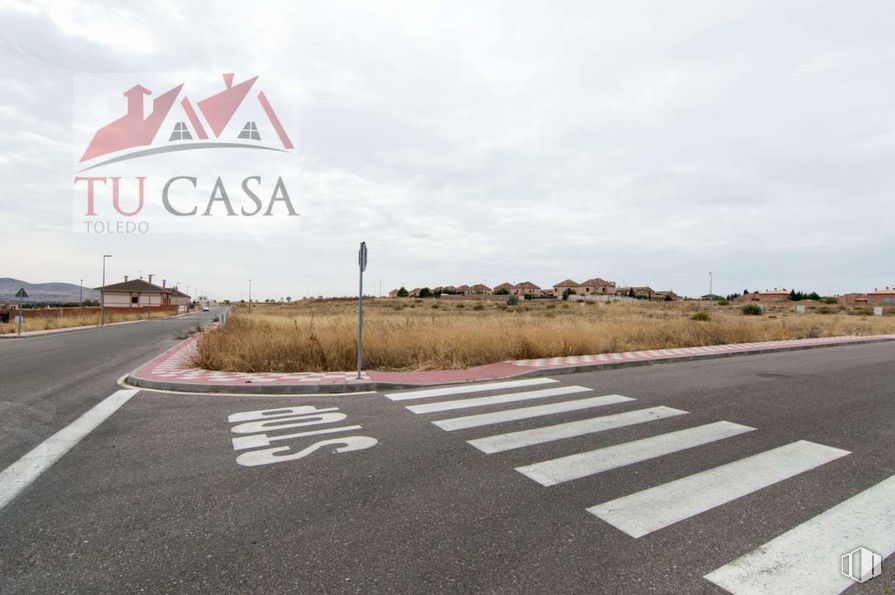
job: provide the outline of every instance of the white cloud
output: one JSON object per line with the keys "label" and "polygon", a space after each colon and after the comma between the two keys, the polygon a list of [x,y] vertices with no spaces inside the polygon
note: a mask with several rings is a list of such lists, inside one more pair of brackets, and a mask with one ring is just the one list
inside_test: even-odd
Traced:
{"label": "white cloud", "polygon": [[[622,4],[509,2],[474,4],[418,2],[258,3],[236,10],[226,3],[0,3],[0,15],[8,23],[0,47],[0,109],[7,133],[0,138],[0,174],[5,183],[0,241],[6,248],[35,245],[28,257],[4,273],[36,280],[63,280],[111,249],[122,272],[153,269],[225,297],[252,275],[260,295],[349,294],[353,291],[355,245],[364,238],[371,247],[371,275],[390,286],[528,279],[547,286],[562,278],[599,276],[693,294],[705,292],[705,271],[715,270],[716,288],[727,291],[784,285],[837,293],[891,284],[892,233],[895,147],[892,70],[895,48],[887,25],[895,8],[881,1],[855,7],[796,2],[634,2]],[[300,226],[186,242],[181,238],[92,238],[65,232],[70,202],[70,110],[73,72],[168,72],[178,70],[187,79],[219,80],[220,73],[292,73],[270,93],[300,106]]]}

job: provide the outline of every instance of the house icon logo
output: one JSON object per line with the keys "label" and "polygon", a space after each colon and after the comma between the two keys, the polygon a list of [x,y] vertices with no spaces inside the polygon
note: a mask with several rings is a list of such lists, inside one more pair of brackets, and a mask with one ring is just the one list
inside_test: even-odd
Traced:
{"label": "house icon logo", "polygon": [[[145,107],[147,96],[153,95],[153,91],[138,84],[124,91],[126,114],[97,129],[78,162],[86,166],[80,172],[111,163],[162,153],[202,149],[223,148],[290,151],[294,145],[264,91],[259,88],[258,75],[235,84],[233,73],[224,73],[222,90],[194,103],[184,91],[184,83],[179,84],[152,99],[151,111],[147,114]],[[238,115],[250,105],[263,120],[262,124],[272,134],[262,136],[257,120],[238,121]]]}
{"label": "house icon logo", "polygon": [[881,574],[881,563],[882,559],[880,555],[863,547],[859,547],[841,557],[841,573],[855,581],[863,583]]}

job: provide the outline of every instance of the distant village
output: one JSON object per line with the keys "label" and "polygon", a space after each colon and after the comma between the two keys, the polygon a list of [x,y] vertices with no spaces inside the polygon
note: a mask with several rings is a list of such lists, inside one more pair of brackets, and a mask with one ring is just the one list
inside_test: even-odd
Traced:
{"label": "distant village", "polygon": [[[681,297],[672,290],[655,290],[648,286],[620,287],[614,282],[597,277],[580,283],[568,278],[548,288],[543,288],[529,281],[514,284],[507,282],[491,287],[480,283],[471,285],[453,285],[407,289],[403,287],[391,290],[388,295],[392,298],[403,297],[471,297],[486,298],[490,296],[514,296],[518,299],[559,299],[571,301],[625,301],[644,300],[665,302],[691,298]],[[844,305],[867,304],[895,304],[895,288],[887,287],[864,293],[852,293],[826,298],[813,292],[807,294],[793,290],[773,288],[762,291],[745,291],[741,294],[722,295],[708,294],[693,299],[718,301],[722,300],[771,303],[778,302],[826,299]]]}

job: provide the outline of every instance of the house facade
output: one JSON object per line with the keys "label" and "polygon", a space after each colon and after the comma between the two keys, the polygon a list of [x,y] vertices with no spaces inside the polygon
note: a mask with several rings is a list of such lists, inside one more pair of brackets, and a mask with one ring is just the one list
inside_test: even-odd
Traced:
{"label": "house facade", "polygon": [[895,304],[895,288],[887,287],[883,289],[877,289],[872,292],[868,292],[867,297],[869,303],[890,305]]}
{"label": "house facade", "polygon": [[514,285],[510,291],[511,295],[522,296],[539,296],[541,291],[540,287],[531,282],[527,281]]}
{"label": "house facade", "polygon": [[96,288],[101,294],[100,300],[102,305],[109,308],[144,308],[178,306],[178,310],[187,311],[191,297],[175,288],[167,288],[165,280],[160,287],[141,278],[130,280],[125,275],[125,281]]}

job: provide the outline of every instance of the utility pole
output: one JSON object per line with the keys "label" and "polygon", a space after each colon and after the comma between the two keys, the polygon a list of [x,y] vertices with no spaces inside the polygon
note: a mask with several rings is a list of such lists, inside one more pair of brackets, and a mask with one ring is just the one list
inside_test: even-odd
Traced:
{"label": "utility pole", "polygon": [[382,280],[381,278],[377,281],[379,281],[379,285],[378,296],[380,299],[382,296]]}
{"label": "utility pole", "polygon": [[710,297],[713,293],[713,274],[711,271],[708,273],[709,277],[710,287],[709,293]]}
{"label": "utility pole", "polygon": [[249,302],[249,313],[251,313],[252,303],[252,280],[250,277],[249,282],[249,296],[248,294]]}
{"label": "utility pole", "polygon": [[361,242],[358,255],[359,273],[358,313],[357,359],[357,378],[359,381],[362,377],[362,339],[363,317],[363,274],[367,265],[367,248],[365,242]]}
{"label": "utility pole", "polygon": [[79,305],[81,310],[83,310],[83,279],[80,279],[79,286]]}
{"label": "utility pole", "polygon": [[[148,314],[147,318],[151,320],[151,308],[152,306],[151,299],[152,301],[151,292],[148,297]],[[152,277],[156,274],[148,274],[148,282],[151,286],[152,282]]]}
{"label": "utility pole", "polygon": [[106,284],[105,278],[106,266],[106,259],[112,257],[112,255],[103,255],[102,266],[102,286],[100,298],[101,306],[101,326],[104,326],[104,288]]}

